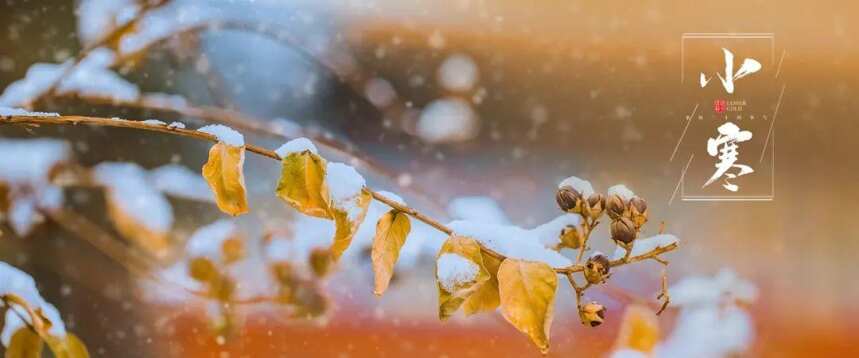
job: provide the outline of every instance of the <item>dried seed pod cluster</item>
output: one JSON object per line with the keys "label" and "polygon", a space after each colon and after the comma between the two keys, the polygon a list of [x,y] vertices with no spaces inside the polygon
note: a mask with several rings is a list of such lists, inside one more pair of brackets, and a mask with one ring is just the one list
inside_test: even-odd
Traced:
{"label": "dried seed pod cluster", "polygon": [[[609,188],[606,194],[596,193],[589,182],[575,177],[571,177],[562,181],[556,194],[556,200],[562,211],[579,215],[579,225],[566,225],[560,232],[558,248],[565,248],[578,250],[576,265],[580,267],[585,280],[585,284],[578,284],[572,273],[567,273],[567,277],[576,294],[578,312],[583,325],[596,326],[602,323],[605,316],[605,308],[597,302],[581,304],[584,293],[591,285],[603,284],[609,279],[612,264],[619,265],[632,262],[630,258],[643,226],[648,221],[648,206],[646,201],[621,184]],[[602,253],[594,253],[583,262],[584,253],[589,250],[588,241],[603,214],[607,215],[610,220],[608,231],[611,239],[619,248],[612,259]],[[661,248],[665,245],[676,245],[676,241],[669,243],[656,242],[657,238],[648,238],[649,242],[643,246]],[[667,288],[657,298],[663,300],[663,307],[668,304]],[[657,252],[650,258],[666,266],[667,261],[659,257]],[[668,280],[663,273],[663,281]]]}

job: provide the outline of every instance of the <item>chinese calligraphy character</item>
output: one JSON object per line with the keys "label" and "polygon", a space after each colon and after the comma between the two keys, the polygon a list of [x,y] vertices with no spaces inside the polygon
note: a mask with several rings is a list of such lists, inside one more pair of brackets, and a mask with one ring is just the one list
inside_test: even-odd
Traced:
{"label": "chinese calligraphy character", "polygon": [[[748,58],[744,59],[742,64],[738,71],[734,74],[733,67],[733,60],[734,56],[732,52],[722,47],[724,53],[725,65],[725,74],[724,78],[720,73],[716,73],[727,93],[732,94],[734,91],[734,81],[759,71],[762,67],[760,63],[754,59]],[[703,72],[700,75],[700,85],[702,88],[706,86],[712,78],[712,77],[708,79]]]}
{"label": "chinese calligraphy character", "polygon": [[[731,179],[754,172],[754,169],[747,165],[740,164],[736,164],[738,157],[738,143],[749,141],[752,137],[752,133],[746,130],[742,130],[736,125],[729,121],[718,127],[719,135],[715,138],[709,138],[707,144],[707,151],[710,156],[714,157],[718,156],[719,161],[715,166],[717,170],[702,187],[702,188],[707,186],[723,176],[725,177],[723,187],[728,190],[734,192],[738,191],[739,186],[728,181]],[[728,172],[732,169],[737,169],[737,172]]]}

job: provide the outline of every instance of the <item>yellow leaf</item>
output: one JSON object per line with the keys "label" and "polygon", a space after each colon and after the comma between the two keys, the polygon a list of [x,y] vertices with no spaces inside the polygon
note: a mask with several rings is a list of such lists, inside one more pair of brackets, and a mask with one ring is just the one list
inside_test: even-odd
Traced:
{"label": "yellow leaf", "polygon": [[331,218],[327,197],[326,189],[324,183],[326,163],[325,159],[309,151],[290,153],[282,159],[282,170],[276,191],[277,195],[295,209],[307,215],[323,218]]}
{"label": "yellow leaf", "polygon": [[230,215],[236,216],[248,212],[248,207],[245,184],[243,174],[243,166],[245,150],[245,146],[230,146],[222,142],[218,142],[210,149],[207,163],[202,167],[202,174],[215,194],[216,203],[220,210]]}
{"label": "yellow leaf", "polygon": [[88,358],[89,356],[87,348],[79,338],[73,334],[67,333],[63,339],[51,336],[46,337],[46,341],[55,358]]}
{"label": "yellow leaf", "polygon": [[652,352],[659,340],[660,336],[660,332],[656,313],[648,307],[641,305],[631,305],[627,307],[622,320],[620,332],[615,343],[616,349],[628,349],[638,351],[647,354]]}
{"label": "yellow leaf", "polygon": [[490,279],[490,275],[484,264],[480,246],[475,240],[467,237],[452,236],[445,241],[437,256],[437,261],[443,254],[456,254],[476,265],[479,269],[475,277],[472,281],[456,286],[453,292],[449,292],[438,279],[438,268],[436,271],[439,300],[439,319],[445,320],[454,314],[458,308],[486,282]]}
{"label": "yellow leaf", "polygon": [[410,222],[407,214],[396,210],[391,210],[382,216],[379,220],[376,226],[376,232],[372,246],[372,252],[371,256],[375,280],[374,294],[378,295],[382,295],[389,285],[400,251],[403,246],[410,231]]}
{"label": "yellow leaf", "polygon": [[483,263],[489,274],[490,278],[476,287],[475,292],[468,297],[462,305],[464,314],[467,316],[478,313],[488,311],[493,311],[499,306],[500,302],[499,290],[497,273],[502,260],[482,252]]}
{"label": "yellow leaf", "polygon": [[364,189],[353,199],[352,208],[347,211],[343,209],[332,206],[330,210],[334,219],[336,228],[334,240],[330,248],[332,259],[336,262],[349,246],[358,228],[363,221],[367,211],[369,204],[372,199],[370,192]]}
{"label": "yellow leaf", "polygon": [[123,210],[121,205],[113,192],[108,188],[107,195],[107,213],[117,231],[125,238],[131,241],[136,245],[153,254],[160,257],[166,254],[170,245],[168,232],[164,231],[155,230],[146,226],[132,215]]}
{"label": "yellow leaf", "polygon": [[518,260],[508,258],[501,263],[498,273],[501,311],[506,320],[519,330],[529,336],[533,342],[537,345],[542,353],[548,352],[550,327],[553,316],[553,303],[557,285],[557,277],[552,267],[544,263]]}
{"label": "yellow leaf", "polygon": [[24,327],[19,329],[14,333],[6,350],[5,354],[5,358],[40,358],[43,347],[43,343],[40,336],[29,328]]}

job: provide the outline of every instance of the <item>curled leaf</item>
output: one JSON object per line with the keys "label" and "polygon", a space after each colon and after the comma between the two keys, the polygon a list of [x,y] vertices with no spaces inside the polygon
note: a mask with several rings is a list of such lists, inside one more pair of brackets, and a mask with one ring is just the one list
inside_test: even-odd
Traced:
{"label": "curled leaf", "polygon": [[202,174],[215,195],[216,203],[220,210],[230,215],[236,216],[248,212],[248,207],[245,184],[243,174],[243,167],[245,150],[245,146],[231,146],[219,141],[210,149],[207,163],[202,167]]}
{"label": "curled leaf", "polygon": [[378,295],[382,295],[389,285],[400,251],[404,244],[411,228],[410,222],[408,216],[404,213],[397,210],[391,210],[382,216],[377,223],[376,228],[376,232],[372,246],[372,251],[371,256],[375,280],[374,294]]}
{"label": "curled leaf", "polygon": [[512,259],[508,258],[501,263],[498,273],[501,312],[507,321],[530,338],[544,354],[548,352],[550,327],[553,316],[553,303],[557,285],[557,277],[552,267],[544,263]]}
{"label": "curled leaf", "polygon": [[660,337],[660,332],[656,313],[651,309],[645,306],[633,304],[628,306],[624,314],[622,321],[619,335],[615,343],[615,349],[626,349],[638,351],[647,354],[652,353]]}
{"label": "curled leaf", "polygon": [[307,215],[323,218],[332,218],[326,198],[327,194],[324,183],[326,163],[325,159],[310,151],[291,153],[282,159],[282,170],[276,191],[277,195],[295,209]]}
{"label": "curled leaf", "polygon": [[[460,306],[481,287],[483,283],[490,279],[490,275],[484,264],[480,246],[475,240],[467,237],[451,236],[442,246],[437,256],[437,266],[436,275],[439,298],[439,319],[445,320],[455,313]],[[477,269],[469,280],[465,280],[465,276],[460,273],[454,272],[444,273],[451,270],[463,271],[460,269],[445,267],[446,263],[442,261],[443,256],[451,254],[456,255],[452,258],[460,258],[466,260]],[[450,277],[439,277],[441,276],[452,276]]]}
{"label": "curled leaf", "polygon": [[332,259],[336,262],[349,246],[365,216],[372,197],[368,190],[362,189],[358,195],[350,201],[348,208],[340,208],[332,205],[330,211],[335,222],[335,236],[332,244],[330,248]]}

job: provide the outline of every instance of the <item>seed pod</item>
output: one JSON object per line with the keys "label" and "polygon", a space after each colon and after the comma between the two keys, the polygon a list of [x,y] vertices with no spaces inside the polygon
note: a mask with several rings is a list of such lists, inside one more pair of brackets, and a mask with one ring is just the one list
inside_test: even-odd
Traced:
{"label": "seed pod", "polygon": [[635,240],[637,233],[634,223],[629,219],[625,217],[620,217],[613,221],[611,225],[611,238],[619,244],[626,245],[632,243],[633,240]]}
{"label": "seed pod", "polygon": [[605,282],[610,270],[610,264],[609,260],[605,255],[599,254],[595,254],[588,259],[585,265],[584,275],[587,281],[592,284],[599,284]]}
{"label": "seed pod", "polygon": [[603,323],[605,316],[606,311],[604,306],[596,302],[592,302],[579,307],[579,313],[582,324],[589,325],[592,327],[595,327]]}
{"label": "seed pod", "polygon": [[626,215],[628,212],[628,205],[621,196],[615,194],[610,196],[606,200],[606,210],[611,219],[616,220],[621,217]]}
{"label": "seed pod", "polygon": [[630,200],[630,208],[631,216],[637,228],[640,228],[647,220],[648,213],[648,209],[647,204],[645,200],[641,198],[636,196]]}
{"label": "seed pod", "polygon": [[593,220],[595,220],[601,216],[605,208],[605,197],[601,194],[595,193],[587,198],[587,204],[585,207],[585,213]]}
{"label": "seed pod", "polygon": [[574,189],[570,186],[565,186],[560,188],[556,194],[556,200],[559,206],[564,212],[581,213],[582,202],[583,198],[581,193]]}
{"label": "seed pod", "polygon": [[566,248],[576,249],[580,248],[583,243],[583,238],[577,227],[572,225],[568,225],[562,229],[559,237],[562,247],[568,247]]}

